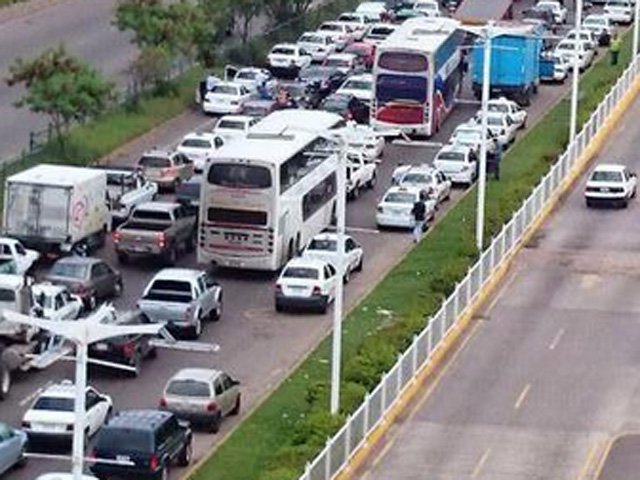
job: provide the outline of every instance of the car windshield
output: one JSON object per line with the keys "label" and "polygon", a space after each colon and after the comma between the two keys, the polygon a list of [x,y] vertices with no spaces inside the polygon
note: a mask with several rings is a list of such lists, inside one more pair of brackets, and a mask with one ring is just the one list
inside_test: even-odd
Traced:
{"label": "car windshield", "polygon": [[380,37],[385,37],[391,34],[395,29],[392,27],[378,27],[371,29],[370,33],[366,36],[373,38]]}
{"label": "car windshield", "polygon": [[272,54],[287,55],[294,55],[295,53],[294,49],[290,48],[282,47],[274,47],[271,52]]}
{"label": "car windshield", "polygon": [[134,183],[134,177],[133,173],[123,172],[125,173],[107,173],[107,186],[132,186]]}
{"label": "car windshield", "polygon": [[337,245],[337,241],[333,239],[314,239],[309,243],[308,250],[331,251],[336,251]]}
{"label": "car windshield", "polygon": [[343,109],[347,107],[349,102],[349,97],[342,95],[332,95],[324,100],[322,104],[322,108],[329,109]]}
{"label": "car windshield", "polygon": [[170,382],[167,388],[166,393],[170,395],[190,397],[202,397],[206,398],[211,396],[210,387],[208,383],[202,381],[191,379],[177,379]]}
{"label": "car windshield", "polygon": [[97,444],[97,449],[106,451],[111,453],[120,452],[126,453],[133,452],[149,452],[153,450],[153,443],[151,431],[142,430],[133,428],[121,427],[106,427],[99,434]]}
{"label": "car windshield", "polygon": [[324,24],[318,29],[321,31],[337,31],[339,32],[343,30],[342,26],[337,24]]}
{"label": "car windshield", "polygon": [[351,65],[350,64],[349,60],[345,59],[337,58],[329,58],[325,61],[324,66],[333,67],[348,67]]}
{"label": "car windshield", "polygon": [[282,274],[283,278],[313,279],[318,279],[319,275],[318,270],[314,268],[306,267],[287,267]]}
{"label": "car windshield", "polygon": [[170,159],[166,157],[150,156],[143,156],[139,161],[139,165],[143,167],[154,168],[163,168],[170,167],[171,165]]}
{"label": "car windshield", "polygon": [[411,185],[418,184],[428,184],[432,183],[432,178],[429,173],[415,172],[410,172],[402,177],[402,183]]}
{"label": "car windshield", "polygon": [[237,89],[235,86],[227,85],[215,85],[211,91],[211,92],[216,94],[233,95],[237,95],[238,93]]}
{"label": "car windshield", "polygon": [[414,204],[416,198],[413,193],[405,192],[389,192],[385,197],[383,201],[386,203]]}
{"label": "car windshield", "polygon": [[438,154],[435,161],[445,161],[460,162],[464,162],[466,158],[464,152],[446,151]]}
{"label": "car windshield", "polygon": [[236,74],[236,78],[240,80],[253,80],[256,78],[257,72],[250,70],[246,70],[242,71],[242,70]]}
{"label": "car windshield", "polygon": [[324,44],[324,39],[321,35],[306,34],[301,36],[299,40],[300,42],[318,44]]}
{"label": "car windshield", "polygon": [[500,116],[488,116],[487,121],[488,124],[492,126],[502,126],[503,124],[503,118]]}
{"label": "car windshield", "polygon": [[474,130],[461,130],[456,131],[454,135],[457,141],[466,142],[464,141],[471,142],[475,142],[480,141],[481,137],[481,132]]}
{"label": "car windshield", "polygon": [[622,176],[621,172],[617,171],[611,171],[599,170],[592,173],[591,179],[592,181],[605,182],[622,182]]}
{"label": "car windshield", "polygon": [[193,138],[189,139],[185,139],[181,144],[181,146],[191,148],[196,148],[207,149],[211,148],[211,144],[208,140]]}
{"label": "car windshield", "polygon": [[42,396],[37,399],[32,408],[34,410],[49,411],[72,412],[74,411],[74,398],[58,397],[54,397]]}
{"label": "car windshield", "polygon": [[584,24],[587,25],[601,26],[606,24],[607,23],[605,18],[589,17],[584,20]]}
{"label": "car windshield", "polygon": [[216,129],[237,130],[241,130],[241,131],[245,130],[245,126],[246,126],[245,122],[241,121],[223,119],[217,124]]}
{"label": "car windshield", "polygon": [[367,80],[361,80],[353,79],[348,81],[341,87],[346,89],[361,90],[367,90],[367,91],[372,89],[372,82]]}
{"label": "car windshield", "polygon": [[88,269],[87,265],[77,263],[65,262],[58,262],[53,265],[50,271],[51,276],[72,278],[75,279],[82,279],[86,278],[87,270]]}
{"label": "car windshield", "polygon": [[489,112],[493,112],[508,113],[509,109],[508,105],[499,103],[490,103],[488,107]]}

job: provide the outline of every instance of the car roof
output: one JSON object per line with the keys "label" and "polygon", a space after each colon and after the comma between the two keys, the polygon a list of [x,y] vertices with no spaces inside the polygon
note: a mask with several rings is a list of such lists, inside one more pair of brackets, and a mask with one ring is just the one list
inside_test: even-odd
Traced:
{"label": "car roof", "polygon": [[2,236],[4,237],[0,237],[0,243],[6,243],[15,244],[20,243],[20,241],[16,239],[10,237],[6,237]]}
{"label": "car roof", "polygon": [[148,430],[149,427],[155,428],[173,416],[171,412],[159,410],[127,410],[123,411],[120,411],[111,418],[106,426],[108,431],[108,427],[124,427],[133,430]]}
{"label": "car roof", "polygon": [[296,257],[288,261],[283,269],[283,273],[288,267],[305,267],[321,269],[328,263],[319,259],[304,257]]}
{"label": "car roof", "polygon": [[79,264],[84,265],[92,265],[98,263],[102,263],[102,259],[94,257],[85,257],[74,255],[65,257],[58,259],[55,263]]}
{"label": "car roof", "polygon": [[421,187],[411,185],[413,186],[393,186],[388,189],[385,193],[385,198],[389,193],[402,192],[407,193],[411,193],[415,195],[416,195],[425,190]]}
{"label": "car roof", "polygon": [[138,209],[142,209],[152,211],[165,211],[173,209],[180,206],[180,204],[173,202],[150,201],[152,202],[145,202],[140,204],[135,208],[134,212]]}
{"label": "car roof", "polygon": [[186,379],[203,381],[208,382],[213,380],[222,374],[222,371],[216,369],[198,368],[185,368],[180,370],[169,379],[169,382],[176,380],[186,380]]}
{"label": "car roof", "polygon": [[[337,237],[338,237],[337,233],[331,232],[323,232],[319,234],[318,234],[312,238],[312,242],[314,240],[330,240],[337,241]],[[346,234],[344,235],[345,239],[349,238],[353,238],[350,235]]]}
{"label": "car roof", "polygon": [[597,165],[594,169],[594,171],[622,171],[628,168],[624,165],[612,163],[604,163],[606,164],[601,164]]}
{"label": "car roof", "polygon": [[201,270],[184,268],[164,268],[157,273],[153,278],[153,280],[164,278],[168,278],[173,280],[184,281],[190,281],[199,278],[203,272]]}
{"label": "car roof", "polygon": [[75,386],[73,382],[69,380],[64,380],[56,384],[51,385],[47,387],[39,394],[37,398],[45,396],[50,397],[71,398],[75,398]]}
{"label": "car roof", "polygon": [[220,118],[216,124],[217,125],[224,120],[239,121],[246,122],[248,123],[254,120],[254,117],[246,115],[225,115],[221,117]]}
{"label": "car roof", "polygon": [[150,156],[155,156],[171,158],[174,154],[174,152],[165,149],[153,148],[142,153],[141,157]]}
{"label": "car roof", "polygon": [[326,38],[331,38],[332,36],[329,32],[316,30],[317,31],[306,31],[301,34],[298,38],[300,38],[305,35],[309,35],[320,36]]}
{"label": "car roof", "polygon": [[201,138],[208,140],[214,140],[216,136],[216,135],[210,132],[191,132],[184,135],[184,136],[182,140]]}
{"label": "car roof", "polygon": [[439,153],[447,151],[454,152],[459,152],[467,154],[471,151],[471,147],[470,146],[453,143],[454,144],[447,144],[445,145],[440,149],[436,155],[436,158]]}
{"label": "car roof", "polygon": [[360,80],[373,81],[373,75],[370,73],[365,73],[361,74],[353,75],[345,79],[345,83],[346,83],[351,80]]}
{"label": "car roof", "polygon": [[[74,480],[74,477],[72,473],[51,472],[49,473],[43,474],[37,477],[36,480]],[[84,480],[97,480],[97,478],[91,475],[82,474],[81,479]]]}
{"label": "car roof", "polygon": [[276,44],[270,49],[273,50],[277,48],[291,48],[296,49],[298,48],[297,44],[293,43],[280,43]]}
{"label": "car roof", "polygon": [[352,60],[356,59],[358,57],[354,54],[348,53],[332,53],[326,58],[329,59]]}

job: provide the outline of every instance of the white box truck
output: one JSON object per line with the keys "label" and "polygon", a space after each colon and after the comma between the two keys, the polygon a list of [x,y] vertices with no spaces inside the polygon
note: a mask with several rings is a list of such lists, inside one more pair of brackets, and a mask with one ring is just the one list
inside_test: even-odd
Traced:
{"label": "white box truck", "polygon": [[102,245],[109,225],[109,214],[106,202],[106,193],[107,187],[106,172],[98,170],[78,167],[42,164],[7,178],[5,186],[3,229],[4,234],[20,240],[26,245],[45,253],[54,254],[74,251],[81,254],[86,253]]}

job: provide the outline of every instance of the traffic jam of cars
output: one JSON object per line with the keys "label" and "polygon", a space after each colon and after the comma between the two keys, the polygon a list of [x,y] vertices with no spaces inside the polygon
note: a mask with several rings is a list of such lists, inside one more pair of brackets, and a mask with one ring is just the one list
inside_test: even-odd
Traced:
{"label": "traffic jam of cars", "polygon": [[[349,230],[341,243],[335,228],[339,195],[343,192],[351,209],[367,191],[377,190],[376,205],[368,214],[376,230],[397,233],[429,228],[455,193],[474,186],[480,171],[481,152],[486,149],[488,170],[499,178],[500,158],[527,126],[528,112],[540,83],[564,83],[577,61],[580,72],[590,67],[600,47],[610,44],[618,24],[630,23],[633,13],[627,0],[610,0],[599,13],[587,12],[580,33],[562,26],[568,22],[568,11],[559,0],[542,0],[524,12],[524,19],[505,21],[504,34],[493,39],[492,62],[512,65],[506,58],[521,55],[522,61],[491,76],[491,97],[485,114],[480,110],[455,126],[449,139],[423,162],[400,162],[384,177],[380,170],[391,142],[419,140],[437,134],[455,105],[462,86],[478,99],[483,83],[481,40],[463,32],[455,15],[458,1],[408,0],[390,7],[383,2],[366,2],[290,42],[273,45],[261,66],[226,67],[224,78],[209,76],[196,87],[196,100],[203,115],[217,119],[211,129],[186,133],[167,147],[149,149],[131,162],[87,167],[42,164],[7,177],[0,246],[0,401],[9,396],[13,381],[33,370],[43,370],[74,350],[66,338],[8,321],[1,312],[9,311],[36,318],[80,323],[106,304],[104,323],[116,326],[163,325],[167,335],[181,343],[200,342],[204,331],[225,318],[222,271],[269,272],[273,290],[271,311],[293,316],[306,312],[326,313],[335,300],[337,284],[347,284],[366,267],[366,250]],[[86,479],[168,478],[171,467],[191,464],[195,435],[218,433],[225,418],[241,412],[242,385],[224,366],[178,368],[164,383],[154,408],[121,409],[111,392],[87,385],[85,432],[87,456],[107,461],[89,463]],[[56,377],[26,400],[20,426],[0,422],[0,476],[27,461],[29,452],[69,451],[74,431],[76,388],[71,380]],[[89,345],[89,359],[134,380],[162,346],[153,335],[129,333]],[[598,164],[586,181],[586,207],[608,204],[624,207],[636,196],[637,176],[622,164]],[[153,267],[153,274],[129,310],[113,306],[131,285],[126,271]],[[432,75],[431,65],[446,65],[446,77]],[[72,478],[63,474],[43,474],[38,480]],[[184,259],[196,257],[197,267]]]}

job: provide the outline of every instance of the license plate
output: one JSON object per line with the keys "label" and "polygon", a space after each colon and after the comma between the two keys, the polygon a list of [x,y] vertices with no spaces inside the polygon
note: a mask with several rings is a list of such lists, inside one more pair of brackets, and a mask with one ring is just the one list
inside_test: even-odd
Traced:
{"label": "license plate", "polygon": [[142,245],[136,245],[132,248],[136,252],[145,252],[149,251],[149,247]]}
{"label": "license plate", "polygon": [[117,455],[116,457],[116,461],[121,462],[131,463],[131,459],[130,456],[126,455]]}
{"label": "license plate", "polygon": [[103,352],[108,350],[108,345],[105,343],[97,343],[94,348],[97,351]]}
{"label": "license plate", "polygon": [[600,192],[610,192],[610,188],[606,187],[602,187],[600,190],[602,191]]}

